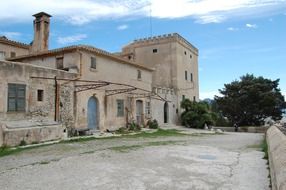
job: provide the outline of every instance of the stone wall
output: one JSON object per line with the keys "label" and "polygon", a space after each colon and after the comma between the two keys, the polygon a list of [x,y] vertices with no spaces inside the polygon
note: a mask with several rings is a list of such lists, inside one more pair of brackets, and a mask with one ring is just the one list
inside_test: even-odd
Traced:
{"label": "stone wall", "polygon": [[[11,147],[20,145],[21,143],[30,144],[43,142],[48,141],[61,139],[63,136],[62,126],[60,125],[43,126],[24,128],[18,128],[10,129],[5,126],[6,125],[0,124],[0,147],[3,146],[7,146]],[[1,136],[1,132],[2,130],[2,134]]]}
{"label": "stone wall", "polygon": [[[255,133],[265,133],[269,127],[261,126],[257,127],[239,127],[238,132],[242,132]],[[227,132],[235,132],[235,131],[234,127],[214,127],[214,129],[220,129]]]}
{"label": "stone wall", "polygon": [[267,137],[268,148],[268,152],[270,169],[272,188],[274,190],[286,190],[286,136],[275,126],[273,126],[268,129],[266,139]]}

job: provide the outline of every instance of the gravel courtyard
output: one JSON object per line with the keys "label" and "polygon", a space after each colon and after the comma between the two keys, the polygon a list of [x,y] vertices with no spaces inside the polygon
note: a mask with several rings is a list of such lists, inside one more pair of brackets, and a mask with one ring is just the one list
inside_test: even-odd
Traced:
{"label": "gravel courtyard", "polygon": [[29,190],[49,190],[53,189],[66,190],[78,190],[99,189],[108,190],[112,189],[133,190],[155,189],[160,190],[181,190],[185,189],[196,190],[269,190],[269,182],[267,161],[263,159],[264,153],[260,151],[259,145],[263,139],[263,134],[237,133],[226,133],[224,134],[184,135],[130,138],[125,137],[59,144],[31,149],[10,156],[0,157],[0,190],[7,190],[22,189]]}

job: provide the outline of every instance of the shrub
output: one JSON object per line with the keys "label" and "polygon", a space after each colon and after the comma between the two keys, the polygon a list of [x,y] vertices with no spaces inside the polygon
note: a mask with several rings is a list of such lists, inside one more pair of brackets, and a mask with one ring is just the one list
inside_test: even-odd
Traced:
{"label": "shrub", "polygon": [[158,123],[156,119],[152,120],[150,120],[147,122],[147,126],[151,129],[158,129],[159,127]]}
{"label": "shrub", "polygon": [[140,125],[139,125],[134,122],[132,122],[129,126],[129,128],[128,126],[129,131],[140,131],[141,129]]}

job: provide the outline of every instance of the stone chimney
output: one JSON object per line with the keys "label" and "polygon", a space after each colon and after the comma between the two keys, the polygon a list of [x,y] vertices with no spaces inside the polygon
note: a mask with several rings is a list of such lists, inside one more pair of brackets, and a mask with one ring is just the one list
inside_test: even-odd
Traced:
{"label": "stone chimney", "polygon": [[48,50],[49,40],[50,19],[50,17],[52,16],[44,12],[41,12],[34,15],[35,19],[33,23],[34,25],[34,39],[32,45],[32,52],[37,52],[44,51]]}

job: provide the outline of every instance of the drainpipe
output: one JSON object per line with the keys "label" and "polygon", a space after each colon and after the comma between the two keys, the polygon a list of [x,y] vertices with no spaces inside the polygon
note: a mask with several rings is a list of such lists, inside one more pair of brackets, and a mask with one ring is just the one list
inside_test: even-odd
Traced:
{"label": "drainpipe", "polygon": [[57,81],[57,77],[54,78],[55,86],[55,108],[54,121],[58,121],[59,107],[59,101],[60,103],[59,95],[59,91],[60,87]]}

